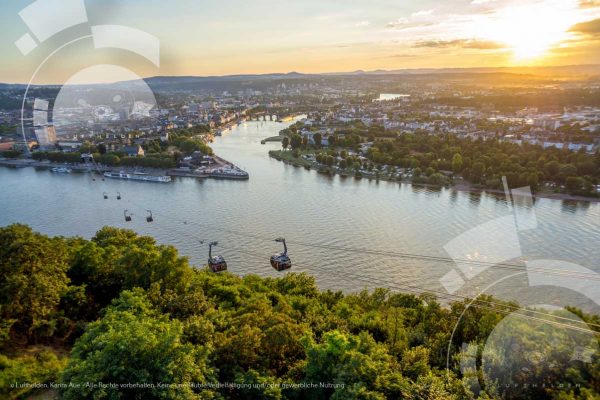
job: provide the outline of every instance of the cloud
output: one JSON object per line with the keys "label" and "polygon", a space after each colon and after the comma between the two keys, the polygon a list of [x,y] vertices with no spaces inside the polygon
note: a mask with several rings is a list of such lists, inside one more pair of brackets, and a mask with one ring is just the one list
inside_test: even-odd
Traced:
{"label": "cloud", "polygon": [[409,58],[416,57],[416,55],[403,53],[399,53],[401,54],[395,54],[384,57],[385,58]]}
{"label": "cloud", "polygon": [[570,32],[574,32],[579,33],[594,35],[600,34],[600,19],[596,19],[594,20],[588,21],[576,24],[570,28]]}
{"label": "cloud", "polygon": [[472,0],[471,3],[473,5],[478,5],[485,4],[497,1],[495,0]]}
{"label": "cloud", "polygon": [[357,27],[366,27],[370,25],[370,22],[365,20],[363,21],[358,22],[354,25]]}
{"label": "cloud", "polygon": [[579,7],[582,8],[591,8],[600,7],[600,0],[580,0],[579,3]]}
{"label": "cloud", "polygon": [[453,40],[425,40],[416,42],[412,47],[419,48],[448,48],[455,47],[469,49],[490,50],[501,49],[506,47],[501,44],[496,42],[486,40],[468,39],[455,39]]}
{"label": "cloud", "polygon": [[417,11],[411,14],[408,18],[404,17],[398,18],[397,20],[388,22],[386,26],[389,28],[400,28],[400,29],[412,27],[421,26],[432,25],[431,18],[430,18],[435,11],[434,9],[430,9],[424,10]]}
{"label": "cloud", "polygon": [[411,22],[406,18],[399,18],[399,19],[395,21],[391,21],[387,23],[387,27],[390,28],[394,28],[407,25]]}
{"label": "cloud", "polygon": [[430,9],[428,10],[423,10],[415,12],[411,14],[411,18],[416,18],[429,16],[434,13],[434,9]]}

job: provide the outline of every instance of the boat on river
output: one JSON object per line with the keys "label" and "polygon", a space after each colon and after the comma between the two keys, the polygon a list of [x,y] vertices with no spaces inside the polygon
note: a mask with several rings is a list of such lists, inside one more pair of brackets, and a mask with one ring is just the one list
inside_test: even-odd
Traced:
{"label": "boat on river", "polygon": [[223,167],[214,169],[209,172],[209,176],[213,178],[232,179],[249,179],[249,174],[236,166],[226,165]]}
{"label": "boat on river", "polygon": [[152,175],[145,173],[140,172],[128,173],[121,171],[119,172],[105,172],[104,176],[108,178],[115,179],[133,180],[140,181],[155,182],[166,183],[171,182],[171,176],[162,176]]}
{"label": "boat on river", "polygon": [[69,168],[65,167],[55,167],[50,170],[54,173],[70,173],[73,171]]}

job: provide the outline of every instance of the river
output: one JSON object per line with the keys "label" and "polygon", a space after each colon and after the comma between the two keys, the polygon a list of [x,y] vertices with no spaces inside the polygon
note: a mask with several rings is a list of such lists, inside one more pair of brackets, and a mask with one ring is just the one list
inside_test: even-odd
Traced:
{"label": "river", "polygon": [[[493,220],[513,213],[503,196],[462,192],[449,189],[436,190],[403,184],[327,176],[284,164],[268,157],[268,150],[280,148],[280,143],[260,144],[260,140],[275,135],[291,122],[251,121],[235,127],[216,138],[212,146],[217,154],[249,171],[249,181],[176,179],[172,184],[163,184],[95,179],[89,174],[62,175],[31,168],[18,169],[0,168],[0,226],[16,222],[28,224],[38,231],[52,235],[78,235],[88,238],[104,225],[131,228],[142,234],[153,236],[161,243],[173,244],[196,265],[201,265],[207,257],[207,240],[219,240],[218,252],[224,255],[232,273],[278,276],[268,263],[269,255],[282,250],[272,239],[281,235],[287,239],[294,271],[305,271],[315,275],[321,288],[350,291],[381,286],[410,291],[430,290],[445,294],[447,289],[439,280],[457,266],[444,260],[424,259],[421,255],[448,258],[445,244],[464,232]],[[523,260],[550,259],[562,260],[581,265],[600,274],[600,204],[542,199],[535,199],[536,228],[518,232],[519,257],[509,262],[520,266]],[[597,309],[589,299],[570,290],[530,286],[521,268],[492,267],[466,280],[456,294],[467,295],[483,290],[527,304],[573,304],[586,309]],[[123,209],[128,209],[133,215],[132,222],[124,222]],[[146,223],[146,209],[153,210],[154,222]],[[103,199],[102,192],[109,193],[109,200]],[[122,200],[116,200],[116,192],[121,192]]]}

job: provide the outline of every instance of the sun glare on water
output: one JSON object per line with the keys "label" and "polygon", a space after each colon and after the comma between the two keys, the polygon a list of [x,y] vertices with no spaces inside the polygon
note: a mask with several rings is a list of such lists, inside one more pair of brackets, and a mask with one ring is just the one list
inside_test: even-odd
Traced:
{"label": "sun glare on water", "polygon": [[542,58],[548,54],[549,50],[567,40],[570,36],[569,28],[578,22],[578,6],[577,1],[567,0],[541,1],[508,7],[481,21],[477,29],[488,39],[504,45],[512,51],[516,63]]}

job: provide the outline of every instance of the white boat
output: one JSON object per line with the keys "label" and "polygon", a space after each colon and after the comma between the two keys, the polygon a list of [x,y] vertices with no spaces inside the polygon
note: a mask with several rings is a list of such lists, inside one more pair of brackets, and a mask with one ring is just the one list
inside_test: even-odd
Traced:
{"label": "white boat", "polygon": [[55,167],[50,170],[54,173],[70,173],[73,171],[69,168],[63,167]]}
{"label": "white boat", "polygon": [[214,169],[209,172],[209,176],[216,178],[237,179],[248,179],[249,177],[248,173],[235,166],[227,165],[221,168]]}
{"label": "white boat", "polygon": [[146,173],[142,173],[138,172],[130,174],[121,171],[119,172],[105,172],[104,176],[108,178],[116,179],[135,180],[140,181],[157,182],[164,183],[171,182],[171,176],[162,176],[150,175]]}

